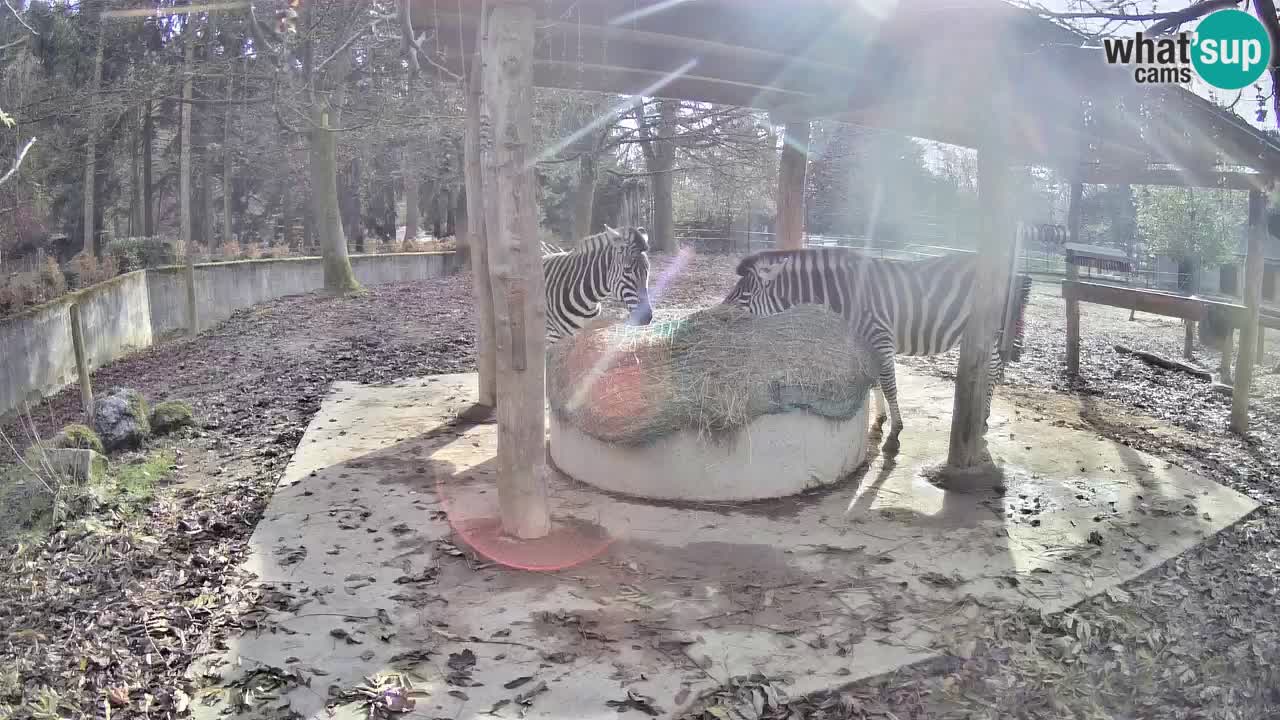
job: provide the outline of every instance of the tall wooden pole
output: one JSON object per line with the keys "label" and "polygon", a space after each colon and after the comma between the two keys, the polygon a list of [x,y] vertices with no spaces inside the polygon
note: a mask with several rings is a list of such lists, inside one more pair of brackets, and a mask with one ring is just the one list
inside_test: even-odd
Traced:
{"label": "tall wooden pole", "polygon": [[783,147],[779,165],[777,199],[777,249],[801,249],[804,244],[804,195],[810,137],[810,123],[807,119],[787,121],[784,126]]}
{"label": "tall wooden pole", "polygon": [[1015,237],[1009,198],[1008,154],[998,133],[993,133],[978,154],[978,177],[981,227],[975,278],[968,302],[970,310],[960,349],[947,465],[957,469],[973,467],[987,461],[986,444],[983,429],[985,425],[985,390],[990,371],[989,362],[995,334],[1004,308],[1002,290],[1009,270],[1009,257]]}
{"label": "tall wooden pole", "polygon": [[545,536],[550,530],[546,485],[548,468],[545,447],[545,294],[537,227],[537,200],[533,166],[532,134],[533,96],[532,74],[535,10],[529,0],[489,1],[491,6],[482,47],[481,119],[479,137],[485,219],[495,324],[499,499],[504,533],[518,538],[531,539]]}
{"label": "tall wooden pole", "polygon": [[1235,377],[1231,418],[1231,429],[1238,433],[1247,433],[1249,422],[1249,399],[1256,355],[1256,346],[1258,338],[1265,242],[1268,232],[1266,218],[1267,197],[1262,191],[1254,190],[1249,193],[1249,217],[1247,253],[1245,267],[1244,303],[1248,309],[1241,331]]}
{"label": "tall wooden pole", "polygon": [[[494,311],[485,223],[485,214],[479,139],[480,123],[481,70],[477,60],[473,60],[468,79],[464,152],[464,179],[466,186],[466,207],[469,254],[473,280],[473,291],[477,316],[478,405],[492,409],[497,403],[495,372],[494,335]],[[481,22],[477,46],[482,45],[483,26]]]}
{"label": "tall wooden pole", "polygon": [[[1068,376],[1079,376],[1080,336],[1080,309],[1078,300],[1068,298],[1066,302],[1066,369]],[[1083,183],[1072,182],[1068,212],[1068,238],[1070,243],[1080,243],[1081,210],[1083,189]],[[1070,281],[1078,280],[1078,267],[1068,262],[1066,266],[1066,278]]]}

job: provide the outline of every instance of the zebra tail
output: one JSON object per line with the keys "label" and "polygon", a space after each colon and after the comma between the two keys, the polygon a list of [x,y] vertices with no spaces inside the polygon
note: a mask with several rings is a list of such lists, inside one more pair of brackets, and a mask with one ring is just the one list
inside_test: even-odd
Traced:
{"label": "zebra tail", "polygon": [[1029,304],[1033,280],[1030,275],[1026,273],[1015,276],[1016,290],[1019,294],[1016,314],[1014,320],[1014,336],[1009,361],[1014,362],[1019,361],[1023,349],[1025,324],[1024,324],[1026,309]]}

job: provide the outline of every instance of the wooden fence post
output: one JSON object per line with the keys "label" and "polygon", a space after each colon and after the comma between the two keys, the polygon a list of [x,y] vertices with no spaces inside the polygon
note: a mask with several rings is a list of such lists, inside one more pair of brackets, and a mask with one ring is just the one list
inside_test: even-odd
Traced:
{"label": "wooden fence post", "polygon": [[72,302],[69,307],[69,319],[73,349],[75,358],[83,408],[86,424],[92,427],[93,423],[94,399],[91,382],[91,372],[89,366],[89,360],[83,337],[83,329],[78,300]]}
{"label": "wooden fence post", "polygon": [[533,168],[532,130],[533,100],[532,74],[535,10],[528,0],[488,0],[492,9],[487,19],[481,56],[482,76],[480,141],[485,224],[490,265],[495,325],[499,502],[504,533],[527,540],[546,536],[551,528],[548,504],[545,417],[545,293],[537,226],[537,199]]}
{"label": "wooden fence post", "polygon": [[[1080,366],[1080,312],[1079,301],[1073,298],[1068,298],[1065,303],[1066,309],[1066,370],[1068,375],[1074,377],[1079,376]],[[1080,236],[1081,210],[1083,183],[1072,182],[1068,214],[1068,237],[1070,243],[1078,243]],[[1076,265],[1066,261],[1065,266],[1066,280],[1071,281],[1078,281],[1078,269]]]}
{"label": "wooden fence post", "polygon": [[188,335],[195,337],[199,332],[199,324],[197,304],[196,283],[193,254],[194,248],[193,243],[188,243],[188,250],[187,261],[183,272],[186,294],[187,325]]}
{"label": "wooden fence post", "polygon": [[1245,321],[1241,330],[1240,344],[1237,354],[1231,418],[1231,429],[1240,434],[1247,432],[1249,423],[1249,400],[1258,338],[1264,259],[1264,245],[1268,232],[1266,213],[1267,196],[1259,190],[1251,190],[1249,196],[1249,216],[1244,303],[1248,309]]}

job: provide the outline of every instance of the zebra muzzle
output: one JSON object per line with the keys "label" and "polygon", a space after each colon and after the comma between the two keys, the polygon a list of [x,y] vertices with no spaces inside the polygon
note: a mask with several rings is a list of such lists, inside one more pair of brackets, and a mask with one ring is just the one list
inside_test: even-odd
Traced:
{"label": "zebra muzzle", "polygon": [[629,314],[627,320],[627,325],[640,326],[651,324],[653,317],[653,312],[651,306],[646,303],[634,307]]}

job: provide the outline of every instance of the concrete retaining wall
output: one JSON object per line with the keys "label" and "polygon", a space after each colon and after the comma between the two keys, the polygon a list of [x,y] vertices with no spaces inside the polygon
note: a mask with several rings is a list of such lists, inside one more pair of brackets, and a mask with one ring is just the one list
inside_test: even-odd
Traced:
{"label": "concrete retaining wall", "polygon": [[[119,276],[0,322],[0,417],[24,403],[52,394],[77,381],[76,358],[71,336],[70,306],[79,303],[85,354],[91,369],[100,367],[149,346],[168,333],[186,330],[187,304],[186,274],[181,266],[138,271]],[[205,330],[229,318],[235,311],[282,297],[313,292],[323,288],[323,267],[320,258],[291,258],[203,264],[195,266],[198,327]],[[462,262],[454,252],[442,253],[406,253],[354,256],[350,259],[357,278],[364,285],[425,280],[455,273]]]}

